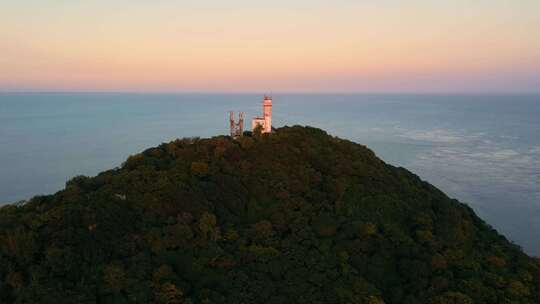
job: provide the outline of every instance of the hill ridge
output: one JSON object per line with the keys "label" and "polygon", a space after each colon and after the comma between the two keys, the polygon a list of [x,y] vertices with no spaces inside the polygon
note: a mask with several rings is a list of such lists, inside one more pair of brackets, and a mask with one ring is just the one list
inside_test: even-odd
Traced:
{"label": "hill ridge", "polygon": [[131,156],[119,167],[91,177],[78,176],[67,182],[64,189],[52,195],[34,197],[23,205],[0,207],[0,302],[5,303],[411,303],[539,303],[540,263],[527,255],[483,221],[465,204],[453,199],[407,170],[386,164],[365,146],[329,135],[325,131],[311,127],[293,126],[278,128],[274,133],[241,137],[235,140],[227,136],[179,139]]}

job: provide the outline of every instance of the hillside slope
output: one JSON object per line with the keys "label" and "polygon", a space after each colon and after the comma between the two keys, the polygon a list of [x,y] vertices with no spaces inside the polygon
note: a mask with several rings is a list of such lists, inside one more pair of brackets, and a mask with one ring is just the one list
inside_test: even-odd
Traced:
{"label": "hillside slope", "polygon": [[177,140],[129,157],[122,167],[104,172],[93,178],[77,177],[68,182],[65,189],[53,195],[36,197],[23,205],[0,208],[0,303],[411,303],[539,303],[540,262],[526,255],[478,218],[469,207],[447,196],[405,169],[387,165],[364,146],[330,136],[320,129],[296,126],[280,128],[273,134],[233,140],[227,137]]}

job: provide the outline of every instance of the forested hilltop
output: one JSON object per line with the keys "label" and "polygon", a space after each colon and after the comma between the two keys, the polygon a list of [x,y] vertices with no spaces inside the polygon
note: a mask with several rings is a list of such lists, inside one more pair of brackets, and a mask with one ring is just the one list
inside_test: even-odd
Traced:
{"label": "forested hilltop", "polygon": [[540,303],[540,262],[528,256],[476,216],[469,207],[447,196],[405,169],[386,164],[364,146],[331,136],[315,127],[282,127],[272,134],[245,136],[235,140],[225,136],[177,140],[129,157],[122,166],[91,178],[80,176],[68,181],[65,189],[53,195],[36,197],[23,204],[6,206],[0,209],[0,303],[353,303],[458,304],[481,303]]}

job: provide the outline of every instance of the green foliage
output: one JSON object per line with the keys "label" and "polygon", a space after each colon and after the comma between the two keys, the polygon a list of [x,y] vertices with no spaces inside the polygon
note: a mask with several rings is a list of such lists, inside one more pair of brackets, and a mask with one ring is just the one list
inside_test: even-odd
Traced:
{"label": "green foliage", "polygon": [[540,303],[540,262],[529,257],[477,217],[469,207],[452,199],[405,169],[387,165],[364,146],[333,137],[316,128],[295,126],[281,128],[272,134],[248,133],[236,140],[222,136],[206,139],[193,138],[174,141],[129,157],[122,167],[91,177],[78,176],[67,182],[65,189],[53,195],[36,197],[25,203],[0,207],[0,303],[357,303],[361,304],[404,303],[455,304],[484,303]]}
{"label": "green foliage", "polygon": [[196,161],[191,164],[191,171],[194,175],[199,177],[206,176],[208,172],[208,164],[205,162],[200,161]]}
{"label": "green foliage", "polygon": [[471,298],[461,293],[457,292],[447,292],[442,295],[434,298],[431,303],[434,304],[472,304],[474,303]]}

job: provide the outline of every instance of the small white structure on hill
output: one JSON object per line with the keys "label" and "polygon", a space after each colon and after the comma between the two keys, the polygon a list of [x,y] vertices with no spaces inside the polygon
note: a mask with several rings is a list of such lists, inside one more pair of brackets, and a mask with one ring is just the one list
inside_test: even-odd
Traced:
{"label": "small white structure on hill", "polygon": [[272,130],[271,119],[272,121],[272,97],[267,95],[265,95],[263,101],[263,117],[256,117],[252,119],[252,131],[255,131],[260,125],[261,129],[261,133],[270,133]]}

